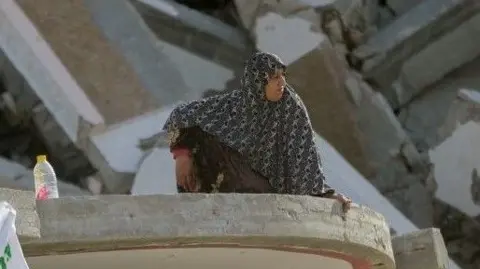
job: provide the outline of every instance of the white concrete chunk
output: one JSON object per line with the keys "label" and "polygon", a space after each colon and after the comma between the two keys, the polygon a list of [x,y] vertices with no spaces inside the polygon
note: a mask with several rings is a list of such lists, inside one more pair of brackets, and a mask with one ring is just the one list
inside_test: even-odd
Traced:
{"label": "white concrete chunk", "polygon": [[175,177],[175,163],[170,152],[169,148],[153,148],[146,156],[142,162],[135,176],[131,192],[134,195],[170,194],[178,194]]}
{"label": "white concrete chunk", "polygon": [[480,212],[480,205],[475,204],[475,197],[472,197],[472,182],[472,177],[474,169],[480,172],[480,124],[472,121],[462,125],[455,130],[452,136],[447,139],[437,147],[430,150],[429,154],[432,162],[435,166],[435,177],[438,187],[436,194],[437,198],[454,207],[471,217],[479,216]]}
{"label": "white concrete chunk", "polygon": [[269,12],[257,19],[254,31],[255,32],[257,48],[261,50],[276,54],[288,65],[304,56],[313,50],[319,48],[323,42],[327,42],[327,37],[323,33],[312,31],[312,24],[304,19],[296,17],[285,18],[278,14],[273,12]]}

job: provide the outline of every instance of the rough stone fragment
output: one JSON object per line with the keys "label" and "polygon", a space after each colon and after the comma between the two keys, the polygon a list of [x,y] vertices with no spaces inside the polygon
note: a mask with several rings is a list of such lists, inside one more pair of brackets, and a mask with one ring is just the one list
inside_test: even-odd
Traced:
{"label": "rough stone fragment", "polygon": [[[414,55],[423,49],[428,50],[428,46],[431,42],[448,33],[470,18],[478,12],[480,7],[477,1],[467,0],[456,1],[444,0],[427,0],[418,4],[407,13],[391,23],[369,39],[366,44],[358,48],[355,52],[355,56],[364,61],[363,68],[363,72],[366,78],[375,83],[379,89],[383,91],[388,100],[395,106],[399,106],[398,95],[395,91],[395,87],[391,87],[393,82],[399,78],[400,71],[405,61],[411,58],[415,59]],[[445,36],[443,43],[440,39],[436,46],[440,48],[451,48],[452,44],[448,39],[453,36]],[[473,57],[472,50],[467,50],[464,52],[458,52],[468,54]],[[457,44],[454,42],[457,46],[468,46],[468,44]],[[461,55],[456,59],[464,59],[465,55]],[[404,102],[409,98],[402,98],[401,101]],[[413,72],[419,72],[415,70],[410,70]],[[435,50],[435,46],[430,48]]]}
{"label": "rough stone fragment", "polygon": [[[433,83],[442,78],[447,74],[480,55],[480,41],[475,38],[480,32],[480,14],[474,16],[466,21],[450,32],[447,33],[440,38],[431,43],[426,47],[404,62],[401,68],[398,79],[393,82],[395,94],[396,99],[392,101],[400,106],[407,103],[424,90],[426,86],[432,85]],[[428,73],[423,71],[428,69]],[[442,55],[442,57],[437,56]]]}
{"label": "rough stone fragment", "polygon": [[449,263],[447,250],[440,231],[439,229],[430,228],[399,236],[394,237],[392,240],[392,245],[394,252],[397,269],[444,269],[449,268]]}
{"label": "rough stone fragment", "polygon": [[17,214],[16,219],[16,224],[17,234],[20,240],[27,240],[41,237],[40,236],[40,223],[39,218],[36,211],[35,201],[34,196],[35,198],[34,192],[28,191],[23,191],[5,188],[0,188],[0,201],[6,201],[15,209]]}
{"label": "rough stone fragment", "polygon": [[159,105],[168,105],[180,99],[186,99],[190,89],[186,85],[182,75],[178,69],[179,67],[169,58],[173,56],[166,54],[158,44],[156,36],[152,33],[134,7],[126,0],[107,0],[103,1],[89,0],[84,0],[85,7],[90,13],[93,20],[108,40],[112,44],[121,52],[125,59],[136,73],[144,88],[157,100]]}

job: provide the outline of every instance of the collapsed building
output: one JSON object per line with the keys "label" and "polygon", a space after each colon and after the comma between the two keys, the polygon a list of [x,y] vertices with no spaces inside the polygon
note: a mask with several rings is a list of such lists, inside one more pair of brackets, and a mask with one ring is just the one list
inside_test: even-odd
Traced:
{"label": "collapsed building", "polygon": [[397,208],[419,228],[440,227],[451,256],[465,269],[480,267],[480,186],[478,175],[480,151],[479,134],[480,80],[476,73],[480,52],[477,38],[480,5],[475,0],[371,1],[349,0],[323,1],[319,4],[301,0],[269,1],[238,0],[217,4],[228,10],[229,15],[216,11],[217,5],[198,13],[199,1],[172,2],[163,0],[104,1],[84,0],[55,1],[9,0],[0,2],[0,31],[1,107],[0,176],[2,187],[33,189],[33,181],[27,168],[33,167],[33,156],[40,151],[48,153],[61,179],[60,195],[71,196],[106,193],[113,194],[137,193],[131,188],[143,184],[148,188],[156,183],[148,166],[160,162],[169,164],[168,151],[162,143],[161,127],[174,104],[237,87],[244,60],[256,49],[278,54],[288,65],[289,82],[304,100],[316,132],[326,140]]}

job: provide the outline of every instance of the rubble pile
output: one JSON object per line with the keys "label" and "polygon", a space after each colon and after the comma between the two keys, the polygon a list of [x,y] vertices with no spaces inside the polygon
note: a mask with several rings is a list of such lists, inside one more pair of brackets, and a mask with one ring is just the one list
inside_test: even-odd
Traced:
{"label": "rubble pile", "polygon": [[235,0],[243,23],[255,40],[258,49],[275,53],[288,62],[289,81],[303,98],[309,110],[314,128],[341,152],[343,156],[374,184],[377,189],[419,227],[439,226],[446,235],[447,244],[453,258],[466,268],[478,268],[480,264],[479,223],[480,207],[478,203],[478,175],[480,152],[478,112],[480,80],[476,74],[480,60],[480,41],[471,34],[479,31],[480,5],[475,1],[426,0],[422,1],[323,1],[317,5],[295,0],[283,1],[257,1]]}
{"label": "rubble pile", "polygon": [[[290,0],[278,1],[258,0],[210,1],[211,8],[200,1],[160,1],[133,0],[129,1],[61,0],[5,0],[0,5],[0,36],[8,36],[8,42],[0,37],[0,47],[5,55],[0,59],[3,82],[0,106],[0,136],[9,135],[13,140],[0,139],[0,154],[28,168],[32,166],[31,155],[41,150],[52,156],[61,178],[88,189],[90,193],[122,193],[149,194],[159,174],[168,179],[173,178],[173,162],[163,141],[162,124],[176,103],[216,94],[218,90],[237,87],[244,60],[255,49],[276,53],[288,64],[288,80],[304,100],[316,131],[331,144],[392,203],[420,228],[440,227],[451,255],[466,269],[480,267],[480,181],[480,78],[478,74],[480,66],[480,3],[470,0],[392,0],[386,1],[342,0],[312,1]],[[165,188],[176,188],[169,180],[160,184]],[[65,195],[75,193],[62,186]],[[5,177],[0,167],[0,177]]]}

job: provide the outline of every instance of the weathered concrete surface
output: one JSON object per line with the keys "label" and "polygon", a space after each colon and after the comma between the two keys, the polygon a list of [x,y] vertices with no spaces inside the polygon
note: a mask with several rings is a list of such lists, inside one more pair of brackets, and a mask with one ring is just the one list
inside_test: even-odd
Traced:
{"label": "weathered concrete surface", "polygon": [[145,89],[149,91],[156,99],[160,105],[168,105],[180,99],[186,98],[189,91],[177,66],[157,43],[157,39],[145,23],[140,15],[128,0],[104,0],[106,1],[84,0],[85,6],[90,12],[93,21],[101,28],[104,35],[121,53],[135,71]]}
{"label": "weathered concrete surface", "polygon": [[[480,42],[475,38],[480,32],[480,14],[472,17],[460,25],[455,29],[433,42],[410,58],[404,62],[397,80],[393,83],[396,96],[395,102],[400,106],[406,104],[425,89],[425,87],[430,85],[442,78],[447,74],[480,55]],[[452,48],[455,48],[456,53],[452,53]],[[429,72],[421,72],[427,70]],[[442,57],[437,56],[442,55]]]}
{"label": "weathered concrete surface", "polygon": [[103,117],[107,125],[119,122],[144,113],[157,107],[158,103],[142,85],[136,73],[121,54],[108,40],[96,24],[83,0],[55,1],[38,1],[22,0],[16,1],[41,34],[64,65]]}
{"label": "weathered concrete surface", "polygon": [[420,96],[416,98],[406,106],[400,110],[399,118],[403,126],[419,151],[425,152],[432,148],[437,146],[453,133],[457,127],[457,121],[461,124],[475,118],[475,112],[469,108],[474,104],[469,101],[465,101],[459,94],[459,89],[466,89],[478,92],[480,88],[480,78],[477,73],[480,68],[480,57],[477,58],[454,71],[432,85],[426,88],[424,93]]}
{"label": "weathered concrete surface", "polygon": [[350,98],[355,105],[355,114],[357,123],[363,135],[365,143],[365,152],[368,159],[375,172],[369,179],[381,193],[387,197],[398,208],[420,227],[430,227],[432,223],[432,201],[433,193],[424,186],[424,182],[430,172],[425,165],[427,164],[415,147],[382,94],[376,92],[366,83],[362,80],[361,75],[354,72],[348,72],[345,82]]}
{"label": "weathered concrete surface", "polygon": [[159,38],[172,44],[183,48],[202,57],[213,61],[231,69],[242,68],[243,64],[244,58],[249,56],[250,52],[253,47],[247,35],[242,31],[226,24],[221,21],[180,4],[175,3],[174,1],[156,0],[136,0],[132,2],[144,19],[148,25]]}
{"label": "weathered concrete surface", "polygon": [[[383,91],[388,100],[396,107],[409,98],[404,98],[394,91],[398,90],[391,87],[393,82],[398,79],[401,84],[400,71],[405,61],[409,59],[423,49],[427,50],[428,44],[454,29],[477,13],[480,9],[478,1],[466,0],[459,1],[443,0],[427,0],[420,3],[403,16],[400,17],[368,40],[366,44],[358,48],[355,52],[356,57],[364,60],[363,68],[363,72],[366,78],[375,83],[379,90]],[[459,56],[455,59],[464,59],[470,57],[475,57],[471,50],[457,51],[463,56]],[[452,42],[445,37],[445,41],[439,40],[436,47],[441,47]],[[430,68],[430,66],[426,66],[420,70],[425,70]],[[418,69],[410,71],[418,73]],[[455,44],[460,46],[469,44]],[[430,48],[435,51],[435,46]],[[427,65],[429,62],[422,61]]]}
{"label": "weathered concrete surface", "polygon": [[322,251],[342,253],[375,265],[375,268],[394,268],[394,264],[388,226],[382,216],[367,208],[355,206],[345,215],[341,212],[341,206],[337,201],[304,196],[228,194],[185,194],[181,195],[129,196],[70,197],[37,202],[37,210],[40,217],[42,240],[35,242],[30,242],[22,245],[26,256],[51,255],[76,252],[80,249],[84,251],[98,251],[116,249],[145,247],[182,248],[190,246],[201,247],[248,247],[270,249],[283,249],[290,251],[313,253]]}
{"label": "weathered concrete surface", "polygon": [[34,192],[28,191],[23,191],[10,189],[0,188],[0,201],[5,201],[9,203],[17,212],[16,221],[16,226],[17,234],[20,240],[28,240],[38,238],[40,237],[40,223],[39,218],[36,212],[35,205]]}
{"label": "weathered concrete surface", "polygon": [[426,229],[392,238],[392,243],[397,269],[446,269],[450,267],[449,263],[447,250],[441,234],[440,230],[431,228],[432,229]]}
{"label": "weathered concrete surface", "polygon": [[[234,72],[234,76],[224,85],[210,85],[211,89],[216,90],[233,89],[239,87],[239,77],[243,74],[244,62],[251,54],[255,47],[249,35],[242,29],[235,28],[215,18],[172,1],[158,0],[136,0],[131,2],[142,16],[146,23],[155,34],[163,47],[165,54],[172,56],[171,60],[175,62],[181,73],[185,68],[187,72],[183,72],[185,80],[189,80],[193,71],[187,68],[191,64],[185,64],[186,60],[190,62],[190,57],[177,56],[180,52],[169,47],[179,47],[192,54],[199,57],[197,61],[208,61],[204,69],[200,70],[202,77],[200,81],[208,81],[213,80],[211,76],[212,72],[221,73],[218,69],[226,68]],[[198,86],[186,83],[195,90],[199,88]],[[221,65],[218,67],[213,67],[216,65]],[[204,88],[203,91],[208,90]]]}

